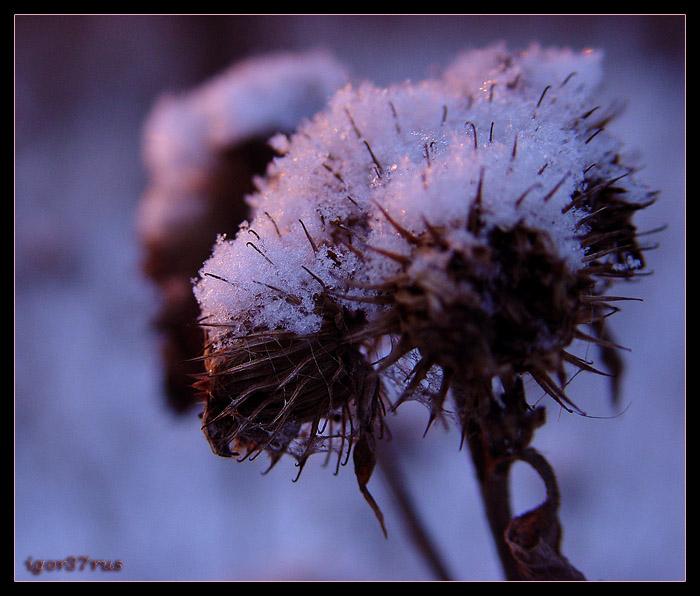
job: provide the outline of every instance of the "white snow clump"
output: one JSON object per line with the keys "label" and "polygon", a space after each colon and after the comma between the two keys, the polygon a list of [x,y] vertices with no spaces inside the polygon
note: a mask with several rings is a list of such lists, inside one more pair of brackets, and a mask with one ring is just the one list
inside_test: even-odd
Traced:
{"label": "white snow clump", "polygon": [[[602,179],[613,179],[627,171],[615,163],[619,143],[593,123],[604,116],[593,95],[601,80],[601,52],[532,48],[519,53],[509,53],[502,44],[461,55],[442,74],[419,82],[406,82],[381,89],[369,82],[343,86],[314,118],[302,121],[292,136],[277,135],[271,142],[279,153],[249,199],[251,214],[234,238],[220,237],[193,286],[206,323],[224,325],[218,338],[259,329],[283,329],[300,334],[316,331],[321,319],[314,309],[315,297],[325,288],[347,293],[347,281],[377,283],[396,270],[396,262],[369,247],[400,253],[408,248],[389,217],[413,234],[423,233],[428,225],[448,229],[447,236],[456,247],[482,242],[464,226],[475,200],[481,201],[485,225],[508,228],[520,222],[549,233],[561,257],[573,268],[580,267],[583,251],[576,239],[577,209],[565,209],[593,167]],[[364,310],[370,320],[378,306],[348,300],[347,307]],[[341,229],[353,236],[353,248],[336,240]],[[265,69],[260,70],[259,85],[265,89]],[[218,131],[228,130],[225,117]],[[431,266],[415,261],[413,267]]]}

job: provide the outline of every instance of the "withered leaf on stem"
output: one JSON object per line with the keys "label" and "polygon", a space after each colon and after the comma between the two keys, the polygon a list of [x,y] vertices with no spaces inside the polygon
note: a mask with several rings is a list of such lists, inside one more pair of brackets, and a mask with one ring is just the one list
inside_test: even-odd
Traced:
{"label": "withered leaf on stem", "polygon": [[562,529],[557,513],[559,505],[559,493],[554,473],[547,461],[536,450],[529,448],[524,451],[519,459],[529,463],[538,473],[545,483],[547,494],[546,500],[534,509],[512,519],[506,531],[505,540],[517,562],[524,579],[537,580],[582,581],[586,579],[584,575],[572,565],[561,552],[560,547],[562,535]]}
{"label": "withered leaf on stem", "polygon": [[355,471],[360,490],[366,500],[372,509],[380,524],[383,532],[386,538],[387,534],[383,514],[367,487],[376,463],[376,450],[374,445],[375,439],[373,435],[363,432],[355,446],[353,452],[353,459]]}

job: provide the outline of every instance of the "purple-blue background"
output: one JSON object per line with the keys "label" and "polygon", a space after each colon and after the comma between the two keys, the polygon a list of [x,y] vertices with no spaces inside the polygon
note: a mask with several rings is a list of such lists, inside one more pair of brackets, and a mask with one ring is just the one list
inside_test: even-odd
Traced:
{"label": "purple-blue background", "polygon": [[[515,49],[531,43],[606,50],[606,96],[626,99],[628,109],[610,127],[643,157],[642,180],[661,191],[661,200],[637,219],[642,229],[668,224],[660,249],[648,255],[654,275],[620,291],[645,299],[629,303],[612,319],[619,341],[630,348],[624,390],[625,415],[608,419],[586,419],[550,408],[547,423],[533,443],[548,457],[560,477],[565,555],[593,580],[683,580],[685,574],[685,17],[354,17],[30,16],[15,17],[15,579],[29,580],[428,580],[433,576],[411,547],[379,473],[369,486],[385,511],[390,538],[385,541],[348,467],[336,477],[312,458],[297,484],[292,461],[282,461],[269,476],[260,476],[266,462],[239,464],[212,456],[195,415],[177,418],[167,410],[160,392],[159,359],[149,320],[156,308],[154,292],[137,271],[140,255],[132,223],[145,180],[140,154],[141,126],[157,95],[165,91],[191,88],[240,57],[270,49],[329,48],[357,74],[383,84],[423,76],[461,51],[504,39]],[[459,450],[459,435],[436,427],[422,440],[427,411],[408,403],[392,424],[414,497],[456,580],[501,579],[466,453]],[[28,573],[24,561],[74,556],[124,561],[123,570]],[[571,397],[592,415],[612,416],[603,381],[583,374],[571,385]],[[515,468],[517,510],[530,507],[542,497],[541,484],[525,469]]]}

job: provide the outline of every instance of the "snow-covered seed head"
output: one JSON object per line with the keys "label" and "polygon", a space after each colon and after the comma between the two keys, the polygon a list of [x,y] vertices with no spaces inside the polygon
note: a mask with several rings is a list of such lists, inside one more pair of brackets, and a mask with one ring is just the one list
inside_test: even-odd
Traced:
{"label": "snow-covered seed head", "polygon": [[416,349],[421,358],[408,385],[406,396],[422,381],[434,365],[443,370],[443,386],[436,396],[439,401],[433,404],[437,414],[447,391],[449,380],[456,375],[467,381],[486,381],[506,375],[559,370],[563,364],[562,350],[573,341],[577,325],[590,315],[583,298],[591,290],[592,280],[586,273],[571,270],[556,252],[548,235],[539,230],[517,225],[509,229],[493,228],[479,241],[466,246],[450,246],[439,230],[432,227],[416,239],[409,260],[399,273],[387,279],[380,291],[381,295],[393,296],[393,307],[377,320],[377,329],[400,338],[388,358],[389,362]]}
{"label": "snow-covered seed head", "polygon": [[278,329],[259,328],[236,337],[227,337],[227,346],[217,348],[210,346],[205,350],[206,373],[196,385],[202,392],[204,401],[203,430],[214,452],[225,457],[253,458],[265,451],[271,455],[273,465],[284,452],[296,456],[301,468],[310,454],[320,451],[337,451],[339,463],[345,451],[350,448],[363,428],[353,426],[353,420],[362,419],[366,425],[371,425],[372,412],[358,413],[358,403],[365,404],[370,410],[379,404],[378,385],[360,349],[361,341],[350,339],[359,322],[357,316],[321,296],[317,305],[323,322],[317,332],[301,335]]}
{"label": "snow-covered seed head", "polygon": [[[397,367],[408,371],[395,404],[414,395],[429,396],[432,418],[441,414],[452,386],[490,387],[495,379],[510,388],[528,374],[565,409],[577,410],[561,389],[565,366],[594,370],[591,365],[566,350],[576,337],[609,345],[601,322],[612,309],[605,291],[612,280],[635,276],[644,265],[631,217],[653,197],[633,180],[633,171],[622,163],[619,143],[604,130],[611,113],[598,105],[594,95],[601,76],[601,54],[534,47],[516,54],[500,45],[462,55],[440,75],[424,81],[380,88],[368,83],[340,88],[322,112],[300,124],[295,134],[271,139],[278,154],[248,200],[253,211],[234,239],[220,237],[194,285],[208,339],[205,429],[217,452],[226,454],[228,441],[270,450],[275,457],[294,443],[321,444],[332,434],[371,451],[372,437],[382,426],[382,399],[391,398]],[[340,413],[345,427],[322,436],[323,422]],[[463,421],[474,403],[462,400],[457,406]],[[368,466],[357,473],[366,483]]]}
{"label": "snow-covered seed head", "polygon": [[264,172],[274,153],[268,142],[270,136],[278,132],[292,132],[302,118],[311,116],[324,105],[329,94],[346,80],[345,68],[331,56],[319,51],[294,53],[280,52],[242,60],[193,89],[180,93],[167,93],[159,97],[145,122],[143,138],[143,157],[148,176],[148,185],[140,200],[136,222],[143,253],[142,269],[157,287],[161,302],[155,325],[160,334],[167,404],[178,412],[189,411],[194,403],[190,375],[201,371],[201,362],[192,359],[201,352],[201,333],[195,324],[200,310],[191,290],[191,280],[210,253],[211,245],[219,234],[234,234],[248,214],[245,196],[254,190],[253,179]]}

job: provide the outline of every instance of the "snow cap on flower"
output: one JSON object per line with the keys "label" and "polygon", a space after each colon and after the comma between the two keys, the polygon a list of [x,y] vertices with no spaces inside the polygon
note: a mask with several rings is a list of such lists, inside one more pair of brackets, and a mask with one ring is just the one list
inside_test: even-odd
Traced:
{"label": "snow cap on flower", "polygon": [[191,374],[201,371],[201,362],[191,360],[201,353],[201,332],[196,325],[200,308],[191,291],[191,281],[207,257],[218,234],[234,234],[248,214],[245,196],[253,190],[253,177],[263,173],[273,153],[267,142],[271,135],[281,132],[292,132],[302,119],[310,117],[324,106],[329,96],[346,81],[345,69],[330,55],[320,50],[297,53],[278,53],[252,57],[236,63],[220,74],[185,92],[165,94],[158,98],[145,123],[143,134],[143,153],[149,183],[139,202],[136,223],[143,250],[142,270],[156,285],[161,303],[154,323],[158,330],[164,367],[163,386],[168,405],[178,412],[187,411],[194,403]]}
{"label": "snow cap on flower", "polygon": [[142,235],[155,238],[179,228],[206,212],[207,207],[204,195],[213,172],[228,150],[254,139],[266,139],[280,131],[293,131],[300,122],[322,108],[329,96],[346,81],[347,72],[332,56],[322,51],[309,51],[302,53],[280,53],[252,57],[234,64],[224,71],[193,89],[185,92],[165,94],[158,99],[146,122],[143,137],[144,162],[149,176],[149,188],[140,205],[139,224]]}
{"label": "snow cap on flower", "polygon": [[[584,251],[578,238],[580,209],[568,207],[574,195],[585,192],[590,179],[611,180],[629,173],[617,160],[619,144],[602,129],[604,109],[597,110],[594,94],[601,77],[601,55],[597,52],[544,49],[534,46],[519,54],[509,54],[502,45],[461,55],[439,78],[381,88],[368,82],[339,89],[325,109],[301,125],[293,136],[276,139],[276,145],[286,152],[273,163],[249,200],[254,212],[235,238],[220,238],[194,289],[207,320],[234,324],[243,317],[257,325],[305,333],[321,325],[313,307],[314,297],[322,287],[319,280],[331,288],[343,289],[348,278],[370,284],[381,282],[396,263],[362,247],[359,243],[398,253],[407,247],[386,214],[415,235],[430,226],[446,228],[445,237],[458,246],[478,241],[464,226],[477,200],[484,226],[509,228],[518,222],[547,232],[556,253],[574,269],[583,265]],[[343,229],[356,236],[353,245],[364,253],[362,257],[337,240]],[[644,194],[627,179],[621,182],[632,201]],[[280,291],[295,295],[300,304],[290,304]],[[375,307],[354,304],[372,316]]]}

